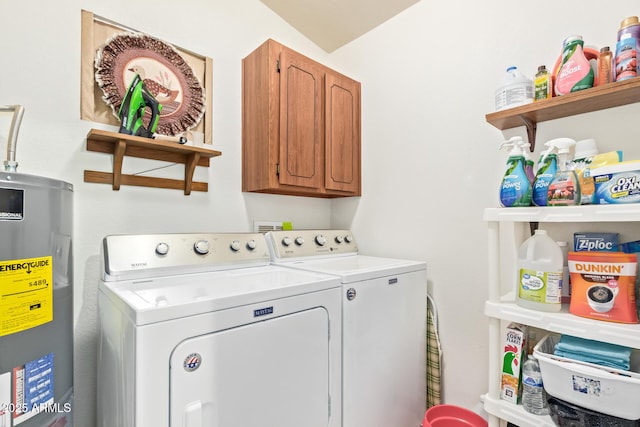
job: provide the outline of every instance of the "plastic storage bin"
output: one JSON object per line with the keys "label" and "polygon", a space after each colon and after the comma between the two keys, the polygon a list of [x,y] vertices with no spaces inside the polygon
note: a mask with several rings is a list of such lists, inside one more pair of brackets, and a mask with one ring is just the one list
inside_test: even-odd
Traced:
{"label": "plastic storage bin", "polygon": [[628,420],[600,413],[586,409],[550,396],[548,403],[550,410],[550,415],[552,420],[557,426],[564,427],[583,427],[587,426],[594,427],[640,427],[640,422],[636,420]]}
{"label": "plastic storage bin", "polygon": [[545,390],[551,396],[569,403],[600,413],[629,420],[640,420],[640,362],[638,351],[634,350],[631,357],[631,371],[625,371],[565,358],[554,355],[554,348],[560,338],[556,335],[548,334],[534,348],[534,355],[539,361]]}

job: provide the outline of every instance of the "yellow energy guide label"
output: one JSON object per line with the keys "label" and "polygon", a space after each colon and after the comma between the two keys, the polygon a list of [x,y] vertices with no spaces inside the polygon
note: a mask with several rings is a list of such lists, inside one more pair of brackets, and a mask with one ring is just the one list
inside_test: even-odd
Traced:
{"label": "yellow energy guide label", "polygon": [[0,336],[20,332],[43,324],[53,320],[53,305],[52,256],[4,261],[0,261]]}

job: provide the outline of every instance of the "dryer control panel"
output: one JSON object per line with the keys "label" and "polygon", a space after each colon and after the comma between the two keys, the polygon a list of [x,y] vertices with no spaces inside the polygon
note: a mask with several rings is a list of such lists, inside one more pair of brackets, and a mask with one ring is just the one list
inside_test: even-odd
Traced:
{"label": "dryer control panel", "polygon": [[181,274],[239,268],[256,265],[267,265],[269,261],[269,252],[264,234],[258,233],[186,233],[181,234],[115,235],[104,237],[102,246],[103,280],[108,281],[171,274]]}
{"label": "dryer control panel", "polygon": [[266,234],[267,241],[273,260],[279,260],[303,257],[352,255],[359,253],[355,239],[349,230],[285,230],[283,231],[271,231]]}

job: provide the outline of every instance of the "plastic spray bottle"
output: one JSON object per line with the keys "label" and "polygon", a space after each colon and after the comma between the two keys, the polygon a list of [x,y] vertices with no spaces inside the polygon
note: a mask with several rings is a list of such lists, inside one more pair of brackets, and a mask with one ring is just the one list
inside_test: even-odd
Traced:
{"label": "plastic spray bottle", "polygon": [[557,156],[555,153],[556,147],[552,139],[544,144],[548,148],[542,152],[538,164],[537,171],[533,186],[532,195],[532,201],[537,206],[547,206],[548,189],[556,174],[558,169],[558,161]]}
{"label": "plastic spray bottle", "polygon": [[500,192],[500,204],[504,207],[525,207],[531,205],[532,185],[526,173],[526,161],[520,143],[516,142],[518,137],[514,137],[509,140],[502,143],[500,149],[506,147],[511,149],[506,165],[506,170],[501,183]]}
{"label": "plastic spray bottle", "polygon": [[520,136],[511,138],[512,139],[516,138],[517,143],[519,143],[525,159],[525,172],[532,185],[535,180],[535,175],[536,175],[534,167],[535,164],[530,154],[530,143],[524,141]]}
{"label": "plastic spray bottle", "polygon": [[576,171],[570,168],[571,162],[569,155],[571,148],[575,145],[576,141],[569,138],[559,138],[552,140],[558,151],[558,156],[560,161],[559,168],[553,180],[549,186],[547,196],[547,206],[559,206],[580,205],[581,201],[581,194],[580,183]]}

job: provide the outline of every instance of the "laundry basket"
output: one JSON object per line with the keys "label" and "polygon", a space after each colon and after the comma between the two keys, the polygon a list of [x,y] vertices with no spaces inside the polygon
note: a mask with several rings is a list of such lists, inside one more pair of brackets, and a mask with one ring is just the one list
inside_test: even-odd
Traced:
{"label": "laundry basket", "polygon": [[488,425],[487,421],[473,411],[454,405],[442,404],[429,408],[426,412],[422,423],[422,427],[487,427]]}

